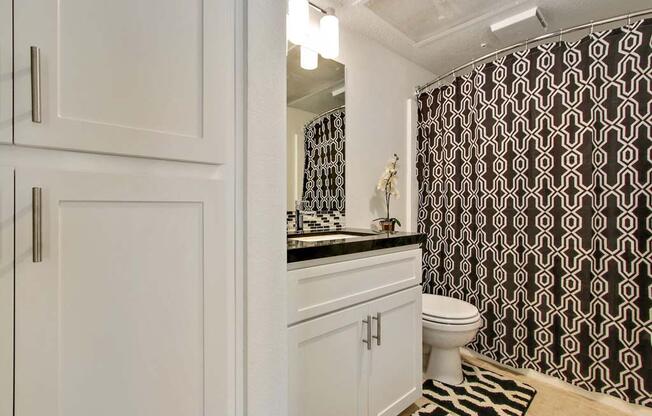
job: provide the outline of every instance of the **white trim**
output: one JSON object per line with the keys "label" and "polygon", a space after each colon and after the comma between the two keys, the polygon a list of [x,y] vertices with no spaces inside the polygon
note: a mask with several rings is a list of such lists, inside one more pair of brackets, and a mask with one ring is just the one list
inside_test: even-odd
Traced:
{"label": "white trim", "polygon": [[245,336],[245,415],[287,415],[287,398],[286,278],[287,153],[286,104],[286,65],[285,6],[266,0],[246,0],[243,29],[246,34],[244,45],[244,121],[244,204],[243,252],[246,265],[244,286],[246,331]]}
{"label": "white trim", "polygon": [[418,186],[416,174],[416,165],[417,149],[416,145],[417,125],[417,102],[415,97],[406,99],[406,161],[405,165],[406,179],[406,189],[405,193],[406,213],[405,230],[413,232],[417,231]]}
{"label": "white trim", "polygon": [[235,63],[234,74],[235,87],[234,92],[235,97],[234,122],[234,158],[233,162],[234,182],[234,249],[235,329],[235,359],[236,363],[235,380],[235,415],[246,415],[246,366],[247,360],[246,349],[247,307],[245,294],[247,277],[246,270],[246,230],[245,226],[246,210],[246,160],[245,156],[246,148],[246,37],[247,31],[246,2],[236,1],[235,9],[234,36],[235,45],[234,52],[234,59]]}
{"label": "white trim", "polygon": [[[15,277],[14,266],[15,257],[14,250],[14,213],[15,209],[14,196],[14,169],[6,166],[0,166],[0,335],[0,416],[11,416],[13,412],[14,382],[14,284]],[[4,147],[0,147],[1,152]]]}

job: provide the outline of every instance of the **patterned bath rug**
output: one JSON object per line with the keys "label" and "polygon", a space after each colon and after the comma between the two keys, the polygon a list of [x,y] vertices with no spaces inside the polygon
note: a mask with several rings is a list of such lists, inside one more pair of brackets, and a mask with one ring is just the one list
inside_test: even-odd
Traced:
{"label": "patterned bath rug", "polygon": [[466,380],[460,385],[455,386],[432,380],[426,380],[423,384],[423,396],[432,402],[424,406],[412,415],[414,416],[445,416],[449,415],[470,416],[521,416],[526,413],[536,393],[534,388],[526,384],[479,367],[463,362],[463,372]]}

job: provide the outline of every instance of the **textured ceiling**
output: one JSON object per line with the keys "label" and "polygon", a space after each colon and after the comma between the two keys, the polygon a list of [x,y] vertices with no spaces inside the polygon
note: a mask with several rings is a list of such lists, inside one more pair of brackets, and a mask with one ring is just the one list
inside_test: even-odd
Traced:
{"label": "textured ceiling", "polygon": [[487,19],[513,6],[513,0],[411,0],[407,1],[387,0],[370,0],[361,4],[401,32],[418,45],[423,42],[432,41],[442,34],[454,28],[459,29],[479,19]]}
{"label": "textured ceiling", "polygon": [[513,39],[499,40],[490,30],[490,25],[507,17],[535,6],[539,7],[547,24],[547,30],[551,32],[596,20],[652,8],[652,1],[648,0],[312,0],[321,7],[334,7],[343,27],[371,38],[390,49],[436,74],[443,74],[458,66],[497,50],[539,35],[544,32],[534,30],[530,33],[519,33]]}

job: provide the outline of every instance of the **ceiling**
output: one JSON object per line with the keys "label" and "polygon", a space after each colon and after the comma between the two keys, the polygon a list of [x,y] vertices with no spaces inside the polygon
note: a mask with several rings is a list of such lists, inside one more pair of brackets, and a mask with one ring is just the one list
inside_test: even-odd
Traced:
{"label": "ceiling", "polygon": [[488,18],[513,5],[513,1],[495,0],[413,0],[406,2],[391,0],[370,0],[360,4],[368,9],[402,33],[417,46],[421,43],[431,41],[450,30],[459,28],[479,18]]}
{"label": "ceiling", "polygon": [[300,48],[288,43],[289,47],[287,58],[287,106],[314,113],[319,114],[340,106],[344,105],[345,101],[345,72],[344,65],[336,61],[319,57],[318,68],[313,70],[305,70],[300,67]]}
{"label": "ceiling", "polygon": [[[334,7],[343,28],[357,32],[375,40],[389,49],[436,74],[442,74],[491,52],[545,33],[627,13],[652,8],[651,0],[311,0],[322,8]],[[534,27],[530,30],[522,30],[509,39],[501,40],[491,32],[490,25],[534,6],[538,7],[547,25],[547,29]]]}

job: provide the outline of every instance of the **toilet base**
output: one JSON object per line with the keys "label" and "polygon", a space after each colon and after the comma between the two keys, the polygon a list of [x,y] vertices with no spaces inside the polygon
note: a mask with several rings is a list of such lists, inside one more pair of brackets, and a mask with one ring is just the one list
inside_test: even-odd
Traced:
{"label": "toilet base", "polygon": [[461,356],[459,347],[447,349],[439,349],[432,346],[425,375],[425,378],[439,381],[447,384],[454,385],[461,384],[464,380],[464,376],[462,370]]}

